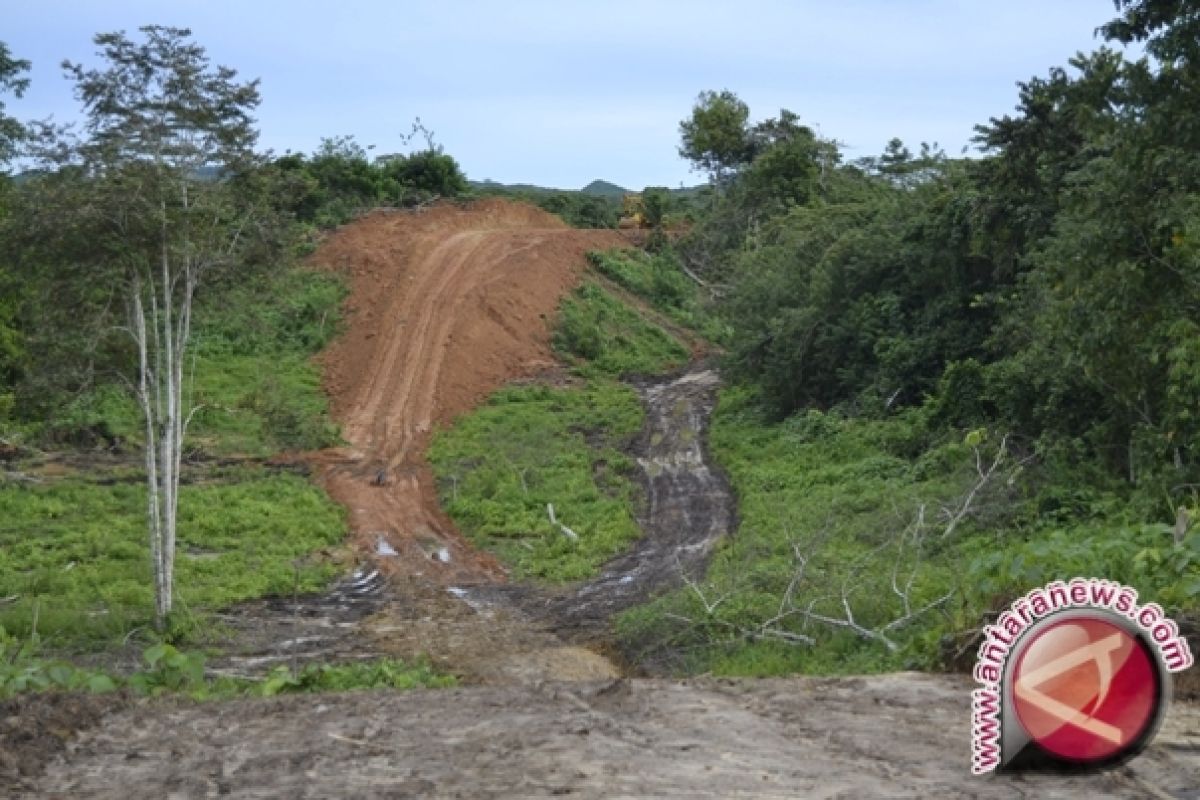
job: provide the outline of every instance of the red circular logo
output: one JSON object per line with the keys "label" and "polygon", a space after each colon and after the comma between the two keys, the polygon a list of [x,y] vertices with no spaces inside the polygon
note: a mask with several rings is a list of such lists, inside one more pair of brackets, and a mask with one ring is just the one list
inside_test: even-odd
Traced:
{"label": "red circular logo", "polygon": [[1021,725],[1036,744],[1054,756],[1076,763],[1094,763],[1116,758],[1140,745],[1160,706],[1160,686],[1154,658],[1142,641],[1118,625],[1102,618],[1074,617],[1031,632],[1033,638],[1021,653],[1012,676],[1012,701]]}

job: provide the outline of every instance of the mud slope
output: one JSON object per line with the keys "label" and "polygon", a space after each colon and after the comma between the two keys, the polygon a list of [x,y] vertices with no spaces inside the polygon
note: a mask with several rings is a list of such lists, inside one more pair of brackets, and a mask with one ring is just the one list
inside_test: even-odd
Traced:
{"label": "mud slope", "polygon": [[648,503],[639,521],[643,534],[630,548],[607,563],[599,575],[571,592],[550,601],[542,611],[567,637],[585,641],[603,639],[614,615],[682,583],[684,577],[700,578],[714,545],[734,528],[734,503],[731,490],[722,474],[710,467],[704,444],[719,382],[716,371],[700,367],[675,378],[640,386],[639,391],[648,414],[638,451]]}
{"label": "mud slope", "polygon": [[561,298],[578,282],[589,250],[627,245],[617,232],[573,230],[556,217],[528,205],[488,199],[466,207],[444,206],[421,212],[376,212],[335,232],[311,258],[311,264],[347,274],[351,283],[346,332],[328,348],[322,359],[334,414],[350,447],[322,454],[324,482],[331,495],[349,509],[352,532],[364,549],[378,550],[382,539],[398,556],[387,560],[400,571],[444,581],[495,580],[503,571],[491,557],[473,551],[438,507],[432,474],[423,456],[432,430],[475,406],[503,384],[553,366],[549,323]]}

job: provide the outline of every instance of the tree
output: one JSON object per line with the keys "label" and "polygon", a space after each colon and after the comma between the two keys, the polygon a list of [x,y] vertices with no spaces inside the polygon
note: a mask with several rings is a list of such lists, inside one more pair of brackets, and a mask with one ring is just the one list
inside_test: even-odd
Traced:
{"label": "tree", "polygon": [[81,187],[88,204],[71,211],[93,216],[97,238],[92,242],[97,278],[116,283],[125,302],[128,333],[136,350],[136,378],[131,383],[143,415],[149,544],[155,585],[155,622],[163,629],[172,607],[179,473],[183,443],[194,409],[186,401],[185,368],[191,333],[193,299],[205,273],[234,264],[252,239],[259,207],[239,192],[239,176],[261,163],[253,149],[258,137],[250,113],[260,103],[256,82],[238,83],[234,69],[210,66],[204,48],[192,42],[188,29],[150,26],[141,28],[144,40],[134,42],[122,32],[97,35],[94,39],[105,66],[93,70],[65,61],[63,67],[86,113],[85,138],[64,138],[50,155],[75,166],[86,178]]}
{"label": "tree", "polygon": [[[0,42],[0,95],[10,93],[20,98],[29,85],[29,79],[25,76],[31,65],[28,60],[14,59],[5,43]],[[0,100],[0,166],[5,165],[15,154],[16,145],[24,138],[24,129],[18,120],[5,114],[5,104]]]}
{"label": "tree", "polygon": [[647,186],[642,193],[645,218],[647,224],[653,228],[661,228],[670,207],[671,197],[668,190],[664,187],[655,187]]}
{"label": "tree", "polygon": [[753,145],[747,123],[749,115],[749,107],[733,93],[724,89],[720,93],[709,91],[702,92],[698,97],[690,118],[680,122],[681,144],[678,150],[681,156],[693,162],[696,168],[709,172],[714,183],[724,185],[740,167],[753,158]]}
{"label": "tree", "polygon": [[[8,388],[15,382],[23,352],[20,334],[14,322],[20,302],[21,288],[5,265],[0,265],[0,420],[7,415],[13,404],[13,396]],[[6,44],[0,41],[0,97],[10,92],[20,98],[28,86],[30,80],[23,75],[30,69],[30,61],[13,59]],[[0,167],[5,166],[14,154],[18,143],[24,138],[24,129],[18,120],[4,113],[4,103],[0,99]],[[0,221],[7,217],[6,206],[7,178],[0,174]]]}

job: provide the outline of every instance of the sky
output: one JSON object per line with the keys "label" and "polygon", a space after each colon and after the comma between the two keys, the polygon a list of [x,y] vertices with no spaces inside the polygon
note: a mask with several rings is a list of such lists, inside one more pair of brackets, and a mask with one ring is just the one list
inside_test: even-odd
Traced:
{"label": "sky", "polygon": [[276,152],[312,152],[324,137],[350,135],[380,153],[400,152],[417,116],[471,178],[578,189],[597,177],[628,187],[693,185],[704,181],[678,154],[679,126],[702,90],[730,89],[750,105],[752,122],[789,109],[824,136],[842,142],[847,159],[878,155],[891,137],[900,137],[915,151],[922,141],[937,142],[952,156],[971,146],[974,125],[1013,111],[1018,84],[1101,44],[1093,30],[1116,15],[1111,0],[763,0],[654,2],[650,0],[288,0],[157,0],[2,0],[0,36],[16,57],[33,61],[32,86],[22,99],[5,98],[8,113],[23,119],[77,120],[80,108],[59,66],[64,59],[96,64],[93,34],[156,24],[188,27],[215,63],[237,69],[241,78],[261,78],[260,145]]}

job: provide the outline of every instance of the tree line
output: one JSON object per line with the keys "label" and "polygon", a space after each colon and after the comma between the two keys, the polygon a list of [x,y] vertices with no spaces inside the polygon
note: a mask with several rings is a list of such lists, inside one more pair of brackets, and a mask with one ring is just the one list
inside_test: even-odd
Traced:
{"label": "tree line", "polygon": [[[734,374],[754,383],[777,418],[811,407],[880,416],[916,407],[942,428],[992,426],[1013,432],[1015,445],[1075,469],[1092,469],[1149,491],[1158,507],[1180,505],[1200,483],[1200,62],[1200,15],[1194,2],[1116,0],[1118,17],[1098,30],[1107,44],[1021,84],[1017,109],[976,127],[977,158],[952,159],[930,144],[915,153],[895,139],[879,157],[847,162],[836,143],[817,136],[790,111],[751,125],[749,108],[732,91],[705,92],[680,127],[680,153],[710,177],[711,193],[702,220],[677,247],[679,258],[712,287],[715,307],[732,326],[729,365]],[[1146,55],[1130,60],[1111,45],[1143,43]]]}

